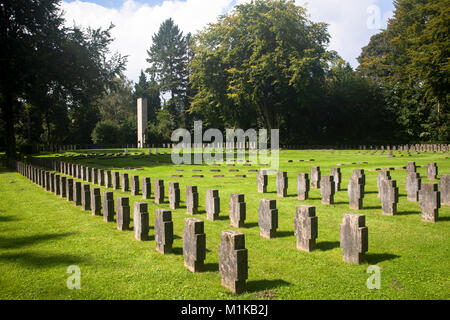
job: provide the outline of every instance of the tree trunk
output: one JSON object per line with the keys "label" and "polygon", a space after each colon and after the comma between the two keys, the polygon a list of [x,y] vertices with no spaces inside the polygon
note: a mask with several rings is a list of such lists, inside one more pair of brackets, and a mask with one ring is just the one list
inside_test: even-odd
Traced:
{"label": "tree trunk", "polygon": [[15,130],[14,125],[15,121],[14,116],[14,100],[12,95],[8,93],[5,95],[3,118],[6,128],[6,157],[10,159],[16,159],[16,147]]}

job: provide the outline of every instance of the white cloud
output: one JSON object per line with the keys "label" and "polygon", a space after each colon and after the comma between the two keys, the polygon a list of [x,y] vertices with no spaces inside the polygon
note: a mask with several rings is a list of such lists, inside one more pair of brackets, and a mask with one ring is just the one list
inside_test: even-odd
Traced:
{"label": "white cloud", "polygon": [[[62,2],[62,8],[65,12],[66,23],[72,25],[74,21],[77,25],[106,28],[111,22],[116,26],[111,33],[115,40],[111,46],[112,50],[128,56],[128,61],[126,75],[129,79],[137,81],[141,69],[145,69],[149,66],[146,61],[147,51],[151,45],[151,38],[165,19],[171,17],[184,33],[190,32],[194,33],[204,27],[209,23],[216,21],[218,16],[230,10],[233,4],[249,2],[246,0],[207,0],[165,1],[161,4],[152,6],[131,0],[124,1],[122,8],[106,8],[96,4],[77,0],[73,2]],[[379,31],[367,28],[368,15],[367,10],[372,4],[377,4],[377,0],[312,0],[305,5],[306,0],[297,0],[296,4],[306,6],[313,21],[322,21],[328,23],[331,36],[330,49],[335,50],[355,67],[357,66],[356,58],[362,49],[368,42],[371,36]],[[381,18],[390,14],[381,12]]]}
{"label": "white cloud", "polygon": [[[355,68],[358,64],[356,59],[361,52],[361,48],[368,44],[371,36],[379,32],[379,28],[386,28],[386,22],[393,12],[383,12],[378,0],[312,0],[308,2],[306,0],[297,0],[296,4],[306,7],[311,20],[317,22],[325,22],[329,24],[328,30],[331,36],[329,48],[336,51]],[[375,11],[370,9],[377,9]]]}
{"label": "white cloud", "polygon": [[161,23],[171,17],[185,34],[189,32],[194,33],[210,23],[216,21],[217,17],[230,8],[232,0],[216,0],[207,2],[203,0],[169,1],[165,1],[160,5],[151,6],[130,0],[125,1],[121,8],[117,9],[111,8],[106,8],[96,4],[77,0],[73,2],[62,2],[62,8],[65,12],[66,24],[70,25],[74,22],[82,27],[107,28],[111,22],[116,26],[112,31],[112,37],[116,39],[111,46],[112,51],[117,51],[123,55],[128,55],[127,69],[125,73],[128,78],[134,81],[138,80],[141,69],[145,70],[149,66],[146,61],[147,51],[150,47],[152,35],[157,32]]}

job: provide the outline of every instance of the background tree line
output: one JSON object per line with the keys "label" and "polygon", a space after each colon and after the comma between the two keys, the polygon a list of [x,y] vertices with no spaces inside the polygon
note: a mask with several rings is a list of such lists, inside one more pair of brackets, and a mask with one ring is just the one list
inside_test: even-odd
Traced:
{"label": "background tree line", "polygon": [[15,148],[15,140],[20,146],[32,143],[82,144],[97,143],[136,144],[136,98],[144,97],[148,99],[149,143],[167,142],[174,128],[182,127],[192,130],[193,120],[202,120],[206,127],[224,128],[280,128],[282,144],[331,144],[449,142],[448,113],[450,0],[398,0],[394,2],[395,12],[386,29],[371,38],[358,59],[360,66],[355,70],[335,52],[328,49],[329,37],[326,23],[314,23],[308,19],[306,10],[289,0],[257,0],[238,6],[196,34],[184,34],[172,19],[166,19],[152,38],[152,44],[148,51],[148,66],[134,85],[122,75],[127,59],[119,54],[111,55],[107,46],[111,43],[110,30],[95,30],[63,27],[63,18],[58,8],[59,0],[33,1],[1,1],[0,41],[7,44],[0,49],[1,82],[0,95],[2,122],[0,133],[10,154]]}

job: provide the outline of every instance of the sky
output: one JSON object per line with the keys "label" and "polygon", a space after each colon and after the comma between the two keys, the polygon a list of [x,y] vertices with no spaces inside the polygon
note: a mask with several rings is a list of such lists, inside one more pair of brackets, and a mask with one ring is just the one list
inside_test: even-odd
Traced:
{"label": "sky", "polygon": [[[147,52],[152,43],[152,35],[157,32],[161,23],[171,17],[185,35],[189,32],[194,33],[202,29],[209,23],[217,22],[217,17],[231,11],[236,4],[250,2],[250,0],[104,0],[63,0],[61,5],[68,26],[75,24],[82,27],[105,28],[112,22],[115,26],[111,33],[114,40],[110,47],[113,52],[118,52],[123,55],[128,55],[128,61],[125,73],[128,79],[137,82],[141,69],[145,70],[150,65],[146,62]],[[362,48],[368,44],[370,37],[386,27],[387,19],[391,17],[394,9],[393,0],[296,0],[296,4],[306,7],[311,20],[315,22],[324,22],[329,24],[328,30],[331,37],[329,49],[336,51],[355,68],[359,65],[357,60]]]}

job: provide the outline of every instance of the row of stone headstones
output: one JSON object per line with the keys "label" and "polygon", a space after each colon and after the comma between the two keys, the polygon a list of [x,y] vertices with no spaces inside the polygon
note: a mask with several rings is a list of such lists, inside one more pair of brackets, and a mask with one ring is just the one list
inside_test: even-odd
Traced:
{"label": "row of stone headstones", "polygon": [[[365,227],[365,216],[352,213],[344,213],[340,231],[340,244],[343,251],[343,261],[358,264],[363,260],[364,254],[367,250],[368,246],[368,238],[367,227]],[[297,249],[309,252],[313,251],[316,247],[316,239],[318,236],[318,220],[314,206],[298,205],[296,211],[294,218],[294,233],[296,237],[297,245]],[[276,208],[276,200],[270,199],[261,199],[258,211],[258,221],[261,237],[269,239],[276,237],[276,230],[278,227],[278,211]]]}
{"label": "row of stone headstones", "polygon": [[450,145],[446,144],[416,144],[414,145],[399,145],[389,146],[391,145],[383,146],[371,146],[361,145],[359,146],[359,150],[365,150],[372,149],[379,150],[377,149],[384,150],[391,150],[406,151],[413,150],[411,151],[434,152],[446,152],[450,150]]}
{"label": "row of stone headstones", "polygon": [[[92,215],[102,215],[101,210],[105,222],[114,222],[114,203],[113,192],[104,190],[101,202],[100,188],[94,188],[90,189],[90,185],[68,179],[57,174],[18,162],[11,165],[20,173],[46,189],[62,197],[66,197],[68,201],[73,201],[76,206],[81,205],[83,210],[92,210]],[[223,286],[238,294],[244,292],[248,276],[248,255],[245,246],[245,235],[235,231],[221,231],[221,242],[219,246],[219,269]],[[206,253],[206,236],[204,232],[204,221],[194,218],[186,218],[183,233],[183,247],[184,263],[187,269],[194,273],[203,270]],[[155,209],[154,227],[156,247],[156,251],[166,254],[171,252],[174,237],[173,230],[172,211],[164,209]],[[148,206],[146,202],[134,202],[133,225],[135,239],[142,241],[149,240],[149,232],[150,228]],[[116,219],[118,230],[130,230],[130,209],[128,197],[117,197]]]}
{"label": "row of stone headstones", "polygon": [[[440,206],[440,193],[433,184],[426,184],[420,194],[420,181],[417,180],[417,173],[415,173],[415,163],[409,162],[407,166],[407,183],[408,199],[412,201],[418,201],[421,199],[420,203],[423,221],[435,222],[438,217],[438,210]],[[311,186],[316,188],[320,186],[322,199],[322,204],[334,204],[334,193],[340,189],[341,173],[339,168],[332,168],[330,175],[321,176],[320,167],[315,166],[311,168],[311,174],[314,178],[314,182],[311,180]],[[390,179],[389,172],[383,171],[379,171],[377,181],[378,191],[382,206],[382,213],[385,215],[395,215],[397,212],[397,205],[399,200],[398,189],[396,182]],[[355,169],[349,180],[348,189],[349,205],[350,209],[359,210],[363,209],[363,203],[365,183],[365,175],[363,169]],[[299,173],[297,181],[298,200],[308,200],[309,182],[307,173]],[[276,177],[277,195],[280,197],[286,197],[288,184],[287,172],[278,172]],[[449,188],[448,175],[442,175],[440,183],[440,188],[444,204],[448,203],[449,196]],[[263,170],[259,170],[257,177],[257,182],[258,192],[263,193],[267,192],[267,173]],[[435,163],[428,164],[428,176],[435,180],[437,174],[437,167]],[[414,168],[414,174],[410,172],[412,167]],[[414,200],[411,194],[415,194]]]}
{"label": "row of stone headstones", "polygon": [[[116,190],[120,189],[124,192],[129,190],[129,179],[127,173],[123,173],[119,176],[119,172],[110,172],[112,171],[85,167],[79,164],[60,162],[58,163],[54,162],[52,166],[54,170],[70,175],[101,186],[111,187]],[[233,227],[240,227],[244,226],[246,216],[244,194],[231,194],[229,203],[230,225]],[[219,190],[209,188],[206,192],[206,201],[205,206],[208,220],[217,220],[220,212],[220,205]],[[197,214],[199,205],[198,200],[198,192],[196,186],[187,186],[186,191],[186,205],[188,214]],[[169,182],[169,203],[171,209],[178,209],[180,201],[180,190],[178,182]],[[154,182],[154,203],[159,204],[164,203],[165,193],[164,180],[156,179]],[[151,179],[147,177],[142,180],[142,194],[144,199],[150,199],[151,195]],[[139,176],[135,175],[131,179],[131,191],[132,195],[139,195]],[[93,178],[98,176],[98,179]]]}

